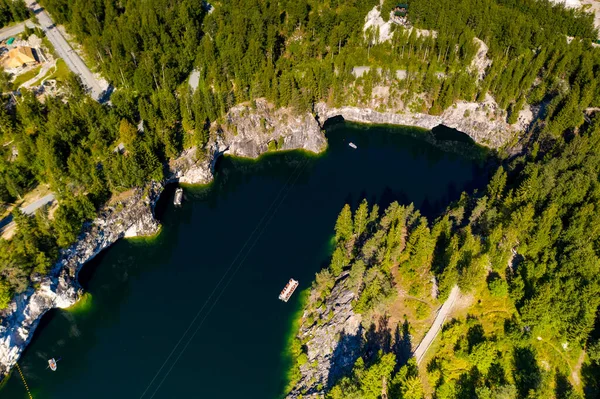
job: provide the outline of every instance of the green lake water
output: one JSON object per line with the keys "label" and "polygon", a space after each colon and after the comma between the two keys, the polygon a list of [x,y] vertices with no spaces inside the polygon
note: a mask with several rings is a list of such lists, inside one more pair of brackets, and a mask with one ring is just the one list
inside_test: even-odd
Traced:
{"label": "green lake water", "polygon": [[[82,268],[80,280],[88,294],[85,301],[70,311],[54,310],[44,317],[31,344],[19,362],[35,399],[177,398],[278,399],[285,383],[286,365],[285,346],[294,313],[298,310],[298,293],[286,304],[276,298],[290,276],[300,281],[300,290],[309,287],[316,272],[327,263],[336,216],[346,202],[355,207],[363,197],[384,206],[395,200],[405,204],[412,202],[428,216],[435,216],[464,191],[484,185],[486,174],[477,162],[455,153],[445,152],[421,139],[427,132],[408,128],[367,127],[338,123],[328,129],[329,150],[318,156],[298,151],[265,155],[256,161],[225,157],[218,161],[214,184],[203,187],[186,187],[182,208],[172,207],[173,187],[168,187],[156,209],[163,226],[160,236],[150,240],[121,240]],[[0,392],[0,398],[28,398],[21,380],[16,371]],[[61,358],[56,373],[47,369],[47,358]],[[166,363],[167,358],[196,315],[200,314]],[[355,151],[347,145],[350,141],[359,145]]]}

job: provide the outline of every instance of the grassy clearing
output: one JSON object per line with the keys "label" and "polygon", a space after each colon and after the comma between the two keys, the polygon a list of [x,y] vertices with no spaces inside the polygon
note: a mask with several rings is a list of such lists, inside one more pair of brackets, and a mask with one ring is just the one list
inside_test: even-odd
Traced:
{"label": "grassy clearing", "polygon": [[62,59],[58,59],[55,66],[51,69],[41,78],[35,82],[33,86],[41,85],[44,80],[52,79],[56,79],[58,81],[64,82],[67,78],[70,72],[64,60]]}
{"label": "grassy clearing", "polygon": [[511,319],[520,317],[511,300],[507,297],[495,297],[483,282],[471,292],[462,296],[463,305],[457,303],[451,319],[446,322],[441,334],[436,338],[419,367],[422,381],[427,394],[433,395],[433,387],[450,382],[450,386],[459,381],[466,381],[475,366],[488,378],[493,378],[493,374],[502,370],[506,383],[518,386],[524,372],[522,361],[517,359],[529,356],[535,366],[528,372],[532,375],[538,375],[540,380],[538,388],[539,392],[553,392],[556,386],[555,375],[561,375],[567,377],[575,389],[581,390],[578,363],[583,348],[571,343],[564,349],[561,343],[549,337],[539,337],[533,333],[510,331]]}
{"label": "grassy clearing", "polygon": [[18,76],[17,76],[13,82],[15,88],[19,87],[24,83],[35,77],[39,72],[41,68],[41,66],[37,67]]}

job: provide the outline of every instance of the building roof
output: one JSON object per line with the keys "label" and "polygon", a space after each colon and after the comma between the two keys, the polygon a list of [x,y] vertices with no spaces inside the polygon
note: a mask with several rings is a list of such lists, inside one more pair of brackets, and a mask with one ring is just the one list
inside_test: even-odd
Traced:
{"label": "building roof", "polygon": [[2,59],[2,65],[6,68],[15,68],[21,66],[25,64],[35,63],[36,60],[30,47],[21,46],[13,49],[6,53]]}

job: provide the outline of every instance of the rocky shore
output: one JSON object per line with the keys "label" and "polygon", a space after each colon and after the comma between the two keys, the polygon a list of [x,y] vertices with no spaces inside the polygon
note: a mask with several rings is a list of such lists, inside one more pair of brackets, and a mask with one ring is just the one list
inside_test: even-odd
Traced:
{"label": "rocky shore", "polygon": [[441,125],[456,129],[468,135],[477,143],[484,146],[496,149],[507,145],[521,132],[526,132],[534,119],[534,115],[529,107],[520,112],[518,120],[514,125],[509,125],[504,118],[495,118],[490,116],[498,110],[498,106],[489,95],[483,103],[461,101],[450,107],[440,115],[433,115],[420,113],[398,112],[387,110],[377,110],[369,108],[348,106],[337,108],[331,107],[324,103],[318,103],[315,108],[316,115],[322,123],[331,118],[341,116],[344,120],[361,123],[399,125],[418,127],[429,130]]}
{"label": "rocky shore", "polygon": [[[328,118],[340,116],[349,121],[365,123],[377,123],[416,126],[427,129],[443,124],[465,132],[481,145],[497,148],[509,142],[517,131],[524,130],[532,119],[527,115],[514,126],[484,118],[482,112],[477,111],[481,104],[464,103],[449,109],[440,116],[420,114],[401,114],[354,107],[331,108],[322,103],[316,106],[315,115],[308,112],[299,115],[289,108],[278,108],[264,100],[259,99],[250,103],[233,107],[222,123],[213,125],[216,139],[210,143],[207,156],[198,157],[196,148],[184,151],[179,158],[169,163],[169,177],[163,182],[154,182],[144,189],[139,189],[128,199],[105,207],[99,213],[97,218],[85,226],[78,242],[61,253],[60,258],[49,275],[16,297],[6,310],[0,311],[0,377],[7,375],[31,339],[43,315],[52,308],[66,308],[72,306],[83,295],[77,277],[82,266],[120,238],[152,235],[158,233],[159,225],[154,216],[154,207],[166,183],[177,182],[192,184],[206,184],[212,180],[215,161],[224,152],[237,156],[256,158],[267,151],[301,149],[317,153],[324,151],[327,145],[326,139],[321,127]],[[343,295],[335,297],[340,301],[331,305],[336,309],[334,318],[331,322],[310,333],[326,340],[318,344],[333,352],[335,338],[340,326],[361,324],[351,316],[337,310],[341,307],[348,307],[351,299]],[[333,358],[331,353],[309,351],[310,362],[318,361],[320,371],[315,373],[307,369],[304,374],[314,380],[326,383],[326,375]],[[305,385],[300,385],[296,393],[310,388]],[[354,334],[353,327],[345,330],[345,334]],[[466,117],[465,109],[475,110]]]}
{"label": "rocky shore", "polygon": [[315,399],[323,397],[322,390],[340,377],[348,373],[362,352],[363,342],[362,316],[353,311],[352,302],[355,298],[355,293],[347,288],[344,282],[348,275],[347,271],[339,277],[323,306],[317,310],[316,320],[328,320],[324,322],[308,322],[306,313],[303,315],[298,337],[306,347],[307,361],[300,368],[300,379],[285,399]]}
{"label": "rocky shore", "polygon": [[84,263],[92,259],[100,252],[122,237],[127,236],[152,235],[160,229],[153,215],[152,211],[163,185],[154,183],[150,186],[147,193],[137,190],[134,195],[116,206],[108,206],[101,211],[96,219],[84,228],[84,232],[77,243],[62,252],[60,258],[49,275],[40,280],[38,288],[31,287],[15,298],[8,308],[2,311],[0,327],[0,376],[6,375],[14,365],[29,342],[43,315],[52,308],[66,308],[74,305],[83,293],[77,279],[78,273]]}

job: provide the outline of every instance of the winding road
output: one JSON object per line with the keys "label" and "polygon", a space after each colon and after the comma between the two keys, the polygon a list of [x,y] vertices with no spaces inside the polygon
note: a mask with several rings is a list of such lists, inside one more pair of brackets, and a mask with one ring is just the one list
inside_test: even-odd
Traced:
{"label": "winding road", "polygon": [[439,310],[433,323],[426,335],[414,351],[413,356],[416,358],[417,364],[420,364],[425,354],[440,331],[446,319],[452,311],[454,304],[460,293],[460,290],[456,284],[452,289],[447,299]]}

